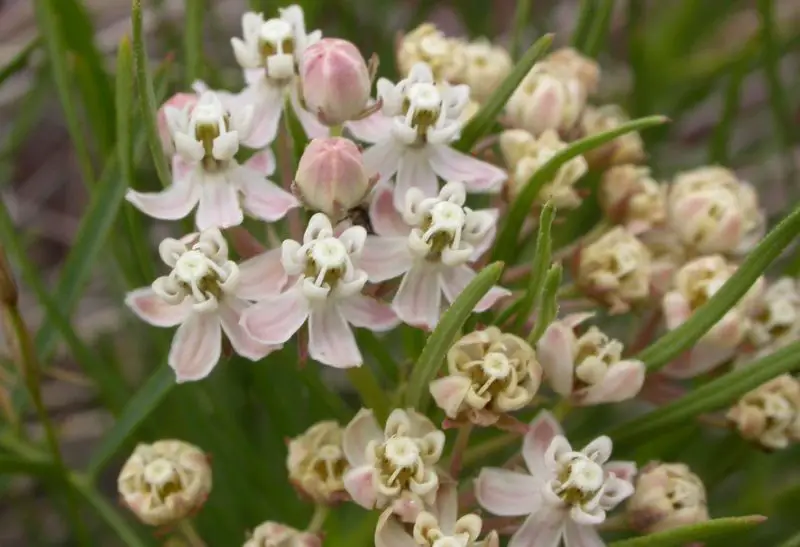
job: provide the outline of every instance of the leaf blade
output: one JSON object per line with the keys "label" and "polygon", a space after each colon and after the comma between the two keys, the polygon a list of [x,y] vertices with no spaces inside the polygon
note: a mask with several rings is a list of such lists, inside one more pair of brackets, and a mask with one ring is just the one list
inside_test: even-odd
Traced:
{"label": "leaf blade", "polygon": [[692,542],[706,541],[714,538],[740,534],[765,521],[766,517],[758,515],[750,515],[750,516],[722,518],[649,535],[610,543],[608,547],[680,547]]}

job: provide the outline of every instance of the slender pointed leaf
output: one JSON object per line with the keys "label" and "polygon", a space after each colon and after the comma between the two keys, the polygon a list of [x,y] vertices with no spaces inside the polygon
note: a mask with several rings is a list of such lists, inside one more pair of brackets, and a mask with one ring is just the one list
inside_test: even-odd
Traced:
{"label": "slender pointed leaf", "polygon": [[734,536],[740,536],[767,519],[759,514],[749,516],[722,518],[644,536],[610,543],[608,547],[682,547],[690,543],[707,541],[721,537]]}
{"label": "slender pointed leaf", "polygon": [[521,330],[528,320],[530,314],[539,304],[544,287],[544,282],[550,265],[552,245],[551,231],[555,208],[549,201],[544,206],[540,215],[536,246],[532,263],[529,285],[520,305],[515,324],[515,330]]}
{"label": "slender pointed leaf", "polygon": [[581,52],[585,51],[585,46],[592,29],[592,23],[594,19],[596,0],[580,0],[579,10],[577,18],[577,23],[571,39],[571,46]]}
{"label": "slender pointed leaf", "polygon": [[38,48],[41,45],[41,41],[39,37],[35,37],[28,42],[7,64],[0,69],[0,86],[8,79],[27,67],[28,60],[32,52]]}
{"label": "slender pointed leaf", "polygon": [[584,53],[589,57],[596,58],[602,49],[608,36],[614,7],[614,0],[594,0],[596,5],[597,4],[589,34],[582,48]]}
{"label": "slender pointed leaf", "polygon": [[530,22],[530,16],[532,0],[518,0],[516,10],[514,16],[514,25],[509,50],[511,57],[516,60],[525,30]]}
{"label": "slender pointed leaf", "polygon": [[548,271],[544,281],[541,299],[541,304],[536,319],[535,325],[528,338],[528,342],[532,345],[536,344],[548,325],[555,319],[558,313],[558,293],[561,283],[563,269],[560,264],[554,264]]}
{"label": "slender pointed leaf", "polygon": [[202,79],[203,57],[203,19],[207,8],[205,0],[186,0],[185,16],[184,45],[186,69],[186,76],[185,83],[189,86],[198,79]]}

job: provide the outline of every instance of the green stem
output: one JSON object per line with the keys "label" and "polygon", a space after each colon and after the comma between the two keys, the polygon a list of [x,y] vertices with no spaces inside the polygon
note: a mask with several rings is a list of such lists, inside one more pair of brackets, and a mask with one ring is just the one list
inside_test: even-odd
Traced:
{"label": "green stem", "polygon": [[514,23],[509,50],[512,59],[517,59],[521,43],[522,37],[527,26],[528,21],[530,17],[530,11],[533,0],[518,0],[514,18]]}
{"label": "green stem", "polygon": [[469,423],[459,428],[451,456],[450,465],[450,473],[452,477],[457,478],[460,472],[465,451],[469,443],[470,436],[473,429],[473,424]]}
{"label": "green stem", "polygon": [[330,136],[333,137],[341,137],[343,133],[343,126],[341,125],[335,125],[330,127]]}
{"label": "green stem", "polygon": [[319,533],[322,529],[329,514],[329,506],[322,504],[317,504],[311,519],[307,527],[306,531],[313,534]]}
{"label": "green stem", "polygon": [[178,528],[190,547],[206,547],[206,544],[190,521],[185,519],[179,523]]}
{"label": "green stem", "polygon": [[347,369],[347,375],[349,380],[358,393],[364,406],[372,409],[379,423],[384,423],[388,417],[390,410],[388,403],[389,399],[388,395],[380,385],[372,370],[366,365]]}

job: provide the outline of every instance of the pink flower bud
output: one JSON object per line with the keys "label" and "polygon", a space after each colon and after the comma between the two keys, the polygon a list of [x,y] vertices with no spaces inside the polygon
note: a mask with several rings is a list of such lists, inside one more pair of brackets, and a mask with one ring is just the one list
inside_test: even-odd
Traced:
{"label": "pink flower bud", "polygon": [[360,204],[365,198],[371,186],[371,182],[366,172],[361,153],[353,142],[344,138],[333,137],[314,139],[309,143],[300,160],[295,179],[295,191],[308,209],[322,212],[331,217],[336,218],[346,211]]}
{"label": "pink flower bud", "polygon": [[160,106],[157,112],[157,123],[159,135],[165,155],[171,156],[175,154],[175,147],[166,114],[166,108],[170,107],[181,111],[187,108],[189,114],[198,100],[198,95],[191,93],[177,93]]}
{"label": "pink flower bud", "polygon": [[318,115],[321,121],[327,125],[340,125],[346,121],[354,119],[365,110],[370,94],[371,82],[368,68],[362,55],[354,45],[346,40],[326,38],[309,47],[303,54],[301,65],[301,73],[304,99],[307,109]]}

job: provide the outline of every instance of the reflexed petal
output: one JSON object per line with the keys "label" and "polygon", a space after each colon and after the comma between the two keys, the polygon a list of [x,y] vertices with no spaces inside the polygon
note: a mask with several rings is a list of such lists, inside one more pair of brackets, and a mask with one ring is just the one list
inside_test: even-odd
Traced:
{"label": "reflexed petal", "polygon": [[294,287],[279,295],[267,298],[243,312],[241,322],[246,331],[255,339],[268,344],[283,344],[303,325],[309,314],[308,301],[298,287]]}
{"label": "reflexed petal", "polygon": [[472,383],[470,379],[462,376],[453,376],[449,375],[432,381],[429,386],[430,392],[437,406],[442,409],[449,418],[456,418],[463,402],[470,388]]}
{"label": "reflexed petal", "polygon": [[374,298],[359,294],[357,294],[340,301],[338,305],[341,313],[348,322],[357,327],[366,328],[374,332],[383,332],[391,329],[395,327],[401,322],[389,305]]}
{"label": "reflexed petal", "polygon": [[275,156],[271,149],[267,148],[256,153],[247,160],[244,164],[244,166],[257,172],[265,176],[271,175],[275,172],[276,164]]}
{"label": "reflexed petal", "polygon": [[407,149],[400,159],[395,180],[394,204],[397,210],[404,210],[406,193],[412,188],[417,188],[421,190],[425,197],[436,197],[438,193],[438,181],[436,175],[431,167],[427,149],[416,150]]}
{"label": "reflexed petal", "polygon": [[518,516],[541,512],[541,483],[530,475],[498,468],[483,468],[475,482],[475,495],[480,505],[491,513],[500,516]]}
{"label": "reflexed petal", "polygon": [[569,511],[569,517],[579,525],[596,525],[602,523],[605,519],[606,513],[603,509],[598,507],[590,511],[586,511],[579,505],[573,505]]}
{"label": "reflexed petal", "polygon": [[437,492],[435,505],[436,507],[436,514],[441,529],[448,531],[453,531],[458,518],[458,494],[457,485],[450,482],[440,484]]}
{"label": "reflexed petal", "polygon": [[214,313],[194,313],[178,328],[172,342],[168,358],[168,364],[176,372],[176,379],[178,383],[203,379],[211,372],[219,360],[221,353],[221,340],[220,321],[218,315]]}
{"label": "reflexed petal", "polygon": [[259,149],[265,147],[275,140],[283,108],[283,94],[281,88],[267,84],[263,78],[259,78],[256,82],[252,83],[231,101],[234,105],[230,106],[232,110],[241,109],[250,104],[254,107],[253,122],[250,134],[241,143],[249,147]]}
{"label": "reflexed petal", "polygon": [[529,425],[529,429],[524,438],[522,450],[522,454],[529,472],[534,476],[543,480],[549,480],[549,472],[544,463],[544,456],[548,449],[553,439],[557,436],[563,434],[560,424],[550,412],[546,411],[541,411]]}
{"label": "reflexed petal", "polygon": [[303,108],[300,104],[297,97],[297,87],[293,86],[290,98],[293,109],[308,138],[310,139],[329,136],[331,130],[319,121],[316,115]]}
{"label": "reflexed petal", "polygon": [[337,305],[325,302],[326,304],[311,308],[309,319],[309,341],[308,345],[309,355],[320,363],[339,368],[347,368],[361,365],[363,360],[355,340],[352,330]]}
{"label": "reflexed petal", "polygon": [[367,509],[373,509],[375,505],[377,492],[374,483],[374,476],[372,466],[361,466],[352,468],[345,473],[343,478],[344,486],[354,502]]}
{"label": "reflexed petal", "polygon": [[688,301],[678,292],[670,292],[664,295],[662,302],[664,318],[668,329],[673,330],[685,322],[691,315],[691,309]]}
{"label": "reflexed petal", "polygon": [[288,276],[281,262],[281,248],[275,248],[239,263],[239,279],[236,291],[238,297],[247,300],[258,300],[279,294],[285,287],[288,280]]}
{"label": "reflexed petal", "polygon": [[628,482],[632,482],[637,473],[637,463],[630,461],[611,461],[606,463],[603,467],[607,472],[611,473],[620,479]]}
{"label": "reflexed petal", "polygon": [[366,464],[366,449],[370,441],[381,441],[384,437],[384,433],[377,421],[372,410],[362,408],[344,429],[342,440],[342,447],[346,458],[351,467],[357,467]]}
{"label": "reflexed petal", "polygon": [[400,143],[391,138],[378,142],[363,152],[363,159],[366,172],[369,177],[379,173],[381,181],[387,181],[397,172],[401,156],[404,151],[404,146]]}
{"label": "reflexed petal", "polygon": [[594,461],[601,464],[607,462],[612,452],[613,445],[611,439],[607,436],[603,435],[593,440],[580,451]]}
{"label": "reflexed petal", "polygon": [[380,236],[389,237],[402,237],[406,240],[410,232],[410,227],[404,220],[402,214],[394,207],[393,187],[389,184],[381,184],[375,190],[375,194],[370,207],[370,219],[376,234]]}
{"label": "reflexed petal", "polygon": [[197,174],[191,172],[181,178],[175,178],[172,185],[160,192],[144,193],[129,189],[124,198],[147,216],[163,220],[178,220],[187,217],[200,200],[201,189],[196,178]]}
{"label": "reflexed petal", "polygon": [[361,256],[356,266],[367,273],[370,282],[376,283],[401,276],[413,266],[413,259],[408,248],[407,237],[388,237],[368,236]]}
{"label": "reflexed petal", "polygon": [[225,176],[216,175],[212,176],[206,173],[203,178],[198,209],[196,215],[196,225],[201,230],[215,227],[224,228],[240,225],[243,220],[243,213],[239,203],[238,193],[236,187],[228,181]]}
{"label": "reflexed petal", "polygon": [[565,547],[605,547],[605,543],[599,535],[595,527],[580,525],[568,519],[565,528],[564,539]]}
{"label": "reflexed petal", "polygon": [[430,157],[430,164],[434,172],[446,181],[463,182],[468,191],[474,193],[488,192],[493,193],[500,191],[503,183],[507,178],[506,172],[502,169],[491,164],[455,150],[446,145],[433,145]]}
{"label": "reflexed petal", "polygon": [[247,306],[244,301],[236,299],[225,299],[220,305],[218,309],[222,328],[229,340],[233,349],[237,354],[254,361],[261,359],[271,352],[279,348],[275,346],[264,344],[257,341],[248,335],[240,324],[241,313]]}
{"label": "reflexed petal", "polygon": [[191,311],[191,301],[185,301],[178,305],[169,304],[156,294],[151,287],[144,287],[129,292],[125,298],[126,305],[142,320],[152,325],[160,327],[172,327],[185,321]]}
{"label": "reflexed petal", "polygon": [[435,269],[423,264],[412,267],[404,276],[392,303],[393,309],[403,322],[413,326],[432,330],[438,322],[441,311],[441,290],[438,273]]}
{"label": "reflexed petal", "polygon": [[362,120],[355,120],[346,122],[345,126],[357,140],[372,144],[380,141],[390,134],[392,126],[391,118],[379,111]]}
{"label": "reflexed petal", "polygon": [[[469,266],[464,265],[455,267],[442,269],[440,276],[443,291],[447,299],[451,304],[459,296],[476,275],[476,274]],[[511,292],[504,288],[499,286],[493,286],[481,299],[475,307],[474,311],[478,313],[485,311],[492,307],[497,301],[511,294]]]}
{"label": "reflexed petal", "polygon": [[545,375],[554,391],[563,396],[569,395],[573,390],[574,364],[574,348],[575,338],[572,330],[562,321],[555,321],[548,326],[537,344],[537,356]]}
{"label": "reflexed petal", "polygon": [[633,398],[638,394],[644,383],[646,370],[644,365],[641,361],[629,360],[623,360],[611,366],[602,381],[576,393],[574,397],[579,404],[584,405],[619,402]]}
{"label": "reflexed petal", "polygon": [[232,159],[238,150],[239,146],[239,139],[237,131],[229,131],[218,136],[213,140],[212,154],[215,159],[223,161],[227,161]]}
{"label": "reflexed petal", "polygon": [[268,222],[273,222],[284,217],[289,210],[299,206],[298,200],[293,196],[259,173],[246,167],[240,167],[235,174],[235,181],[243,195],[242,205],[251,215]]}
{"label": "reflexed petal", "polygon": [[410,534],[406,532],[402,525],[395,520],[392,509],[390,508],[381,514],[375,532],[374,539],[375,547],[416,547],[417,543]]}
{"label": "reflexed petal", "polygon": [[671,362],[660,370],[661,374],[669,378],[681,379],[692,378],[705,373],[715,368],[733,356],[734,352],[731,348],[721,347],[715,344],[702,340],[689,351],[679,358]]}
{"label": "reflexed petal", "polygon": [[474,249],[469,261],[476,261],[486,252],[490,249],[496,237],[497,229],[497,224],[499,217],[499,211],[496,209],[486,209],[482,212],[489,214],[493,220],[492,225],[478,242],[474,244]]}
{"label": "reflexed petal", "polygon": [[562,509],[545,507],[528,517],[520,528],[510,539],[507,547],[560,547],[566,519],[566,515]]}

